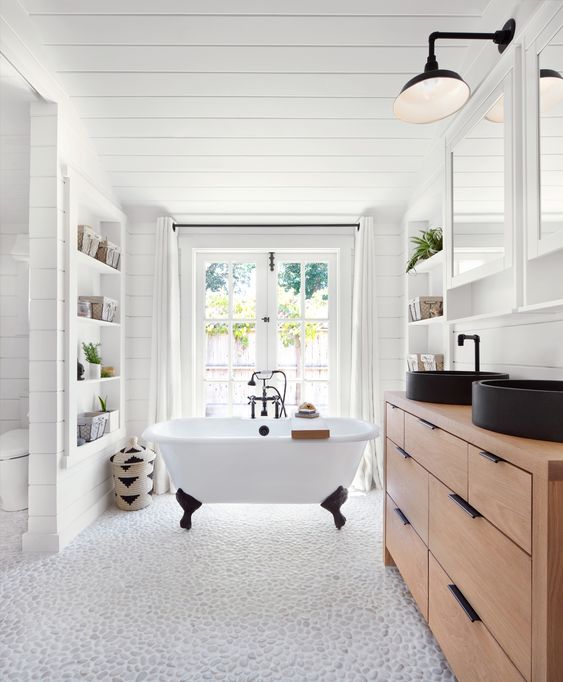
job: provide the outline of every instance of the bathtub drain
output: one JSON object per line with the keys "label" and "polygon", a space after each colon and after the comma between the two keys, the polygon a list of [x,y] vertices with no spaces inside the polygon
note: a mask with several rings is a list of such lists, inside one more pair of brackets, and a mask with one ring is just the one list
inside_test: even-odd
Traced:
{"label": "bathtub drain", "polygon": [[259,434],[262,436],[266,436],[268,435],[270,430],[268,426],[263,425],[259,427]]}

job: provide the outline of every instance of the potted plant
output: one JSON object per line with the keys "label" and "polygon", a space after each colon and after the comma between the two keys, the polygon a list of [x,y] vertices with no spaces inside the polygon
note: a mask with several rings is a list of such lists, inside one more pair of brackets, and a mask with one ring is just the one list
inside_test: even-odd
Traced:
{"label": "potted plant", "polygon": [[101,343],[86,343],[82,342],[82,348],[84,352],[85,358],[88,364],[88,375],[90,379],[99,379],[101,376],[101,366],[102,360],[99,351]]}
{"label": "potted plant", "polygon": [[107,419],[105,433],[110,433],[117,430],[119,427],[119,410],[109,410],[107,407],[107,395],[104,399],[102,396],[98,396],[98,400],[100,405],[100,413],[107,414],[108,418]]}
{"label": "potted plant", "polygon": [[407,263],[406,268],[407,273],[414,269],[418,263],[429,258],[439,252],[443,249],[443,235],[441,226],[435,228],[431,228],[425,231],[420,231],[421,237],[413,236],[410,241],[414,244],[415,247]]}

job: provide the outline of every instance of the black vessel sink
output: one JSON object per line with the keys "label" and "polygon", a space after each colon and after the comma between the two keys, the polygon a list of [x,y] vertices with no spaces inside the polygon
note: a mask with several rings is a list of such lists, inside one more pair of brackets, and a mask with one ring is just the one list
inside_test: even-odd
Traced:
{"label": "black vessel sink", "polygon": [[563,381],[533,380],[492,380],[478,382],[473,385],[472,421],[477,426],[505,434],[536,439],[563,442]]}
{"label": "black vessel sink", "polygon": [[486,379],[508,379],[510,375],[501,373],[466,371],[409,371],[406,375],[406,397],[413,400],[436,403],[470,405],[472,401],[472,387],[474,382]]}

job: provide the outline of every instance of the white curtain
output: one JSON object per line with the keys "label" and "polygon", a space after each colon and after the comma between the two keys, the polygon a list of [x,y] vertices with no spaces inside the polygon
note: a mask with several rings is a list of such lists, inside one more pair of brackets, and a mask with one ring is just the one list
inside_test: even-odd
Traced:
{"label": "white curtain", "polygon": [[[151,362],[149,393],[149,424],[180,417],[182,413],[182,386],[180,330],[180,293],[178,236],[173,227],[173,220],[168,217],[158,218],[156,226],[152,329]],[[154,493],[159,494],[174,490],[161,455],[156,447],[157,454],[154,473]]]}
{"label": "white curtain", "polygon": [[[381,426],[379,405],[380,401],[377,306],[376,295],[376,253],[374,220],[372,216],[361,217],[355,241],[352,324],[352,368],[350,415],[371,422]],[[383,487],[383,461],[380,444],[375,440],[371,440],[367,445],[352,487],[366,492],[374,487],[379,488]]]}

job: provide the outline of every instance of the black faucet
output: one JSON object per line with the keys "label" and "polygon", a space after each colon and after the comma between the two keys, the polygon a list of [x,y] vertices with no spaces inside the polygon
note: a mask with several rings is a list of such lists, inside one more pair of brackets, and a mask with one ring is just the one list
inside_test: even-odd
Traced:
{"label": "black faucet", "polygon": [[[287,378],[284,372],[280,370],[253,372],[251,378],[248,383],[249,386],[256,386],[255,377],[263,382],[261,396],[252,395],[248,397],[249,403],[251,407],[251,418],[255,420],[255,410],[257,401],[262,403],[261,417],[268,417],[267,404],[271,401],[274,405],[274,418],[277,419],[281,416],[287,416],[285,405],[285,401],[287,386]],[[283,397],[278,390],[274,385],[267,385],[267,381],[271,380],[274,374],[281,374],[284,378],[284,382]],[[268,396],[269,390],[274,392],[274,395]]]}
{"label": "black faucet", "polygon": [[479,335],[475,334],[474,335],[458,334],[457,341],[459,347],[464,346],[465,340],[470,340],[474,341],[475,347],[475,372],[480,372],[480,339]]}

